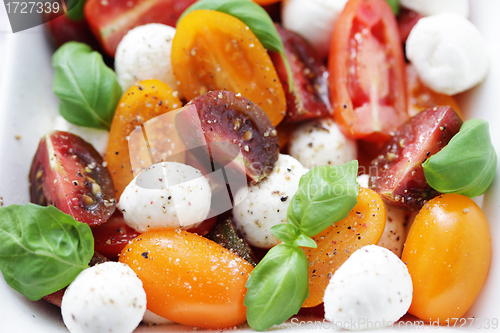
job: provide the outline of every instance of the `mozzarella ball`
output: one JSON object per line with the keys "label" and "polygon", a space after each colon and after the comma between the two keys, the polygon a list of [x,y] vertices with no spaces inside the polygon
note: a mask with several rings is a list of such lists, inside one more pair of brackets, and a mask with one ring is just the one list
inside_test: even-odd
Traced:
{"label": "mozzarella ball", "polygon": [[406,211],[388,204],[385,204],[386,216],[386,223],[384,231],[378,245],[387,249],[391,251],[399,257],[401,257],[404,244],[406,237]]}
{"label": "mozzarella ball", "polygon": [[357,158],[357,146],[355,141],[344,136],[335,122],[329,118],[324,118],[307,122],[294,130],[292,133],[289,145],[289,153],[307,168],[312,168],[323,165],[341,165]]}
{"label": "mozzarella ball", "polygon": [[465,18],[457,14],[451,13],[445,13],[421,18],[411,31],[406,43],[406,56],[413,64],[422,82],[436,92],[449,95],[453,95],[469,89],[484,80],[488,72],[489,60],[487,44],[477,28]]}
{"label": "mozzarella ball", "polygon": [[64,323],[71,333],[107,333],[111,332],[128,333],[133,331],[141,321],[146,309],[146,295],[141,281],[133,270],[125,264],[116,262],[108,262],[83,270],[66,290],[62,299],[61,311]]}
{"label": "mozzarella ball", "polygon": [[61,116],[57,116],[54,121],[54,130],[65,131],[74,134],[80,137],[84,140],[92,145],[101,156],[104,156],[106,152],[109,138],[109,133],[107,130],[85,127],[73,124],[67,121]]}
{"label": "mozzarella ball", "polygon": [[358,175],[356,180],[360,187],[369,188],[369,180],[370,176],[367,174]]}
{"label": "mozzarella ball", "polygon": [[233,208],[233,216],[237,228],[249,243],[254,246],[262,248],[270,248],[281,242],[269,231],[271,227],[280,223],[285,223],[287,220],[287,210],[291,199],[297,191],[300,179],[308,170],[301,165],[297,160],[288,155],[280,154],[271,173],[265,179],[254,185],[239,190],[235,196],[235,201],[240,203]]}
{"label": "mozzarella ball", "polygon": [[123,38],[118,45],[115,57],[115,69],[118,81],[124,92],[137,82],[150,79],[157,79],[169,85],[174,91],[178,91],[178,84],[172,69],[171,58],[171,53],[172,43],[176,30],[175,28],[162,24],[152,23],[137,27],[129,31]]}
{"label": "mozzarella ball", "polygon": [[[411,278],[405,264],[395,255],[391,251],[376,245],[367,245],[354,252],[333,275],[325,291],[324,300],[325,318],[334,323],[339,327],[352,330],[363,330],[390,326],[406,313],[411,304],[413,291]],[[375,324],[380,326],[374,328]]]}
{"label": "mozzarella ball", "polygon": [[144,232],[150,229],[161,228],[188,228],[206,219],[210,209],[211,201],[211,187],[207,180],[199,170],[187,165],[175,162],[163,162],[152,165],[140,173],[125,189],[117,206],[122,210],[125,222],[132,228],[140,232]]}
{"label": "mozzarella ball", "polygon": [[288,0],[283,2],[282,9],[282,20],[283,26],[287,29],[295,32],[302,36],[317,52],[319,56],[323,58],[327,56],[329,51],[335,22],[346,4],[347,0]]}
{"label": "mozzarella ball", "polygon": [[168,319],[162,317],[154,313],[149,310],[146,310],[142,320],[143,323],[149,325],[163,325],[172,324],[176,322],[174,322]]}
{"label": "mozzarella ball", "polygon": [[469,4],[468,0],[400,0],[400,4],[404,7],[412,10],[426,16],[438,14],[446,12],[453,12],[460,15],[464,17],[468,17],[469,13]]}

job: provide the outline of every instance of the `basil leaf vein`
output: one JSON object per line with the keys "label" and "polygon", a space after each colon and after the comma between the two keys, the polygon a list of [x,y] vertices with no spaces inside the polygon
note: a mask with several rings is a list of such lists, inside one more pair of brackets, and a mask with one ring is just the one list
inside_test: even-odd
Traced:
{"label": "basil leaf vein", "polygon": [[80,272],[87,268],[94,251],[94,243],[92,233],[89,226],[76,220],[52,206],[46,207],[29,204],[25,206],[19,205],[12,205],[0,208],[0,269],[7,283],[13,288],[31,300],[38,300],[69,285]]}
{"label": "basil leaf vein", "polygon": [[255,35],[266,49],[272,51],[279,53],[284,63],[287,73],[290,93],[294,90],[293,76],[290,65],[285,53],[285,48],[282,40],[272,20],[266,11],[259,5],[249,0],[201,0],[188,7],[178,20],[178,22],[186,15],[192,11],[202,9],[219,11],[233,16],[243,22]]}
{"label": "basil leaf vein", "polygon": [[458,193],[472,198],[482,194],[489,188],[495,176],[497,164],[497,156],[491,141],[488,122],[478,119],[472,119],[465,122],[459,131],[442,150],[432,156],[423,163],[424,174],[429,185],[433,188],[442,193]]}
{"label": "basil leaf vein", "polygon": [[117,80],[115,72],[105,65],[101,55],[85,44],[76,42],[69,42],[60,47],[54,54],[52,60],[55,71],[53,86],[54,93],[60,98],[59,112],[67,121],[81,126],[105,129],[109,129],[118,103],[122,93],[121,88]]}
{"label": "basil leaf vein", "polygon": [[248,290],[245,299],[244,304],[247,308],[247,320],[249,325],[254,329],[260,331],[264,330],[274,325],[282,323],[290,317],[296,314],[308,296],[308,261],[302,249],[285,244],[279,244],[271,249],[251,273],[246,285]]}

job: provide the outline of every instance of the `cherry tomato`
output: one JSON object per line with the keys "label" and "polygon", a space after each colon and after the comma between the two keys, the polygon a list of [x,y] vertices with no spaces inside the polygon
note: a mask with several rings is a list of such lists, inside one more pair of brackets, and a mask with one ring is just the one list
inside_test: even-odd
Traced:
{"label": "cherry tomato", "polygon": [[258,39],[244,23],[231,15],[211,10],[196,10],[188,14],[179,22],[172,46],[172,53],[171,57],[174,74],[180,83],[179,88],[185,98],[190,100],[209,91],[224,90],[240,93],[261,108],[275,126],[280,123],[286,112],[286,101],[284,92],[273,64],[268,54]]}
{"label": "cherry tomato", "polygon": [[382,236],[385,227],[386,219],[385,207],[381,198],[374,191],[360,187],[359,193],[357,198],[358,202],[345,219],[337,222],[313,238],[317,244],[317,249],[305,248],[304,250],[309,261],[309,296],[302,307],[314,307],[322,303],[325,290],[331,277],[335,272],[350,256],[354,252],[358,249],[366,245],[373,244],[377,244]]}
{"label": "cherry tomato", "polygon": [[327,116],[331,116],[331,110],[329,98],[328,81],[328,73],[321,59],[317,57],[316,53],[312,48],[301,36],[278,25],[275,25],[283,41],[285,48],[285,53],[290,65],[293,76],[294,90],[290,91],[288,83],[288,76],[284,63],[280,54],[275,52],[271,52],[271,57],[283,86],[286,95],[287,105],[287,112],[284,121],[297,121]]}
{"label": "cherry tomato", "polygon": [[88,24],[86,20],[75,21],[71,20],[65,15],[61,15],[52,11],[49,14],[44,11],[43,16],[46,28],[57,47],[58,47],[67,42],[74,41],[85,43],[89,45],[94,49],[98,49],[99,45],[89,28]]}
{"label": "cherry tomato", "polygon": [[118,44],[126,33],[130,30],[138,26],[150,23],[161,23],[174,27],[180,15],[197,0],[108,0],[104,1],[100,0],[87,0],[85,7],[85,17],[92,31],[108,55],[114,57]]}
{"label": "cherry tomato", "polygon": [[110,218],[107,222],[92,230],[94,238],[94,250],[110,260],[116,260],[119,254],[128,243],[130,241],[140,234],[139,233],[127,225],[124,220],[123,215],[118,209]]}
{"label": "cherry tomato", "polygon": [[413,281],[413,299],[409,312],[421,319],[427,321],[452,322],[466,313],[478,295],[486,279],[489,269],[491,257],[491,236],[487,220],[483,212],[471,199],[459,194],[443,194],[429,201],[418,213],[412,225],[403,250],[402,259],[406,264]]}
{"label": "cherry tomato", "polygon": [[116,204],[113,182],[109,172],[103,164],[102,157],[91,145],[76,135],[67,132],[55,131],[45,135],[41,140],[31,166],[30,177],[30,192],[31,202],[41,205],[52,205],[67,214],[71,215],[78,221],[86,223],[93,228],[108,220],[115,210]]}
{"label": "cherry tomato", "polygon": [[216,329],[229,328],[242,324],[246,319],[246,309],[243,303],[246,292],[245,284],[253,268],[251,264],[218,244],[201,236],[189,232],[178,230],[159,230],[143,233],[126,246],[120,256],[119,261],[128,265],[137,273],[143,284],[147,297],[147,306],[149,310],[163,317],[185,325]]}
{"label": "cherry tomato", "polygon": [[280,0],[252,0],[255,2],[261,5],[268,5],[276,3],[282,1]]}
{"label": "cherry tomato", "polygon": [[408,119],[405,85],[404,58],[396,20],[390,7],[385,0],[352,0],[347,2],[346,6],[336,22],[333,34],[329,63],[331,99],[335,119],[344,133],[350,137],[357,139],[364,139],[372,141],[385,141],[396,128]]}
{"label": "cherry tomato", "polygon": [[407,64],[406,67],[407,89],[408,93],[408,113],[410,117],[412,117],[424,110],[438,106],[451,106],[456,113],[462,118],[461,112],[458,104],[452,96],[444,95],[433,91],[422,83],[418,77],[415,67],[411,64]]}
{"label": "cherry tomato", "polygon": [[[122,97],[119,102],[112,121],[106,155],[106,160],[115,186],[117,199],[126,187],[140,171],[155,163],[184,150],[181,142],[172,130],[165,128],[166,124],[159,119],[157,123],[153,121],[144,126],[147,121],[173,110],[181,107],[182,103],[174,94],[173,90],[166,84],[158,80],[145,80],[131,87]],[[137,127],[142,128],[147,135],[148,143],[146,143],[141,133],[141,140],[130,139],[130,135]],[[151,147],[154,161],[151,160],[147,144]],[[178,162],[183,162],[182,157],[177,154]]]}
{"label": "cherry tomato", "polygon": [[405,43],[411,30],[418,21],[424,16],[412,10],[408,9],[402,8],[397,18],[401,42]]}
{"label": "cherry tomato", "polygon": [[426,201],[438,195],[437,191],[429,186],[426,180],[422,165],[425,160],[442,149],[460,129],[462,125],[462,120],[450,106],[430,108],[418,114],[397,129],[396,133],[387,141],[377,157],[371,162],[369,183],[370,187],[382,196],[384,200],[395,206],[408,210],[417,211],[423,206]]}

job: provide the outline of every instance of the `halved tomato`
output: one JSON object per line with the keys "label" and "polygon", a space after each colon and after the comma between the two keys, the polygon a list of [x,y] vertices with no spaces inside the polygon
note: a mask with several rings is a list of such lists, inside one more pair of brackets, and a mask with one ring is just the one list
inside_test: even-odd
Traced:
{"label": "halved tomato", "polygon": [[345,134],[352,138],[373,141],[384,141],[403,123],[408,119],[407,110],[407,101],[405,89],[405,77],[404,58],[396,19],[390,7],[385,0],[349,0],[335,25],[329,59],[329,63],[331,98],[335,119]]}
{"label": "halved tomato", "polygon": [[118,44],[126,33],[135,27],[150,23],[161,23],[174,27],[180,15],[197,0],[108,0],[104,1],[100,0],[87,0],[85,7],[85,17],[92,31],[106,52],[110,56],[114,57],[116,50]]}

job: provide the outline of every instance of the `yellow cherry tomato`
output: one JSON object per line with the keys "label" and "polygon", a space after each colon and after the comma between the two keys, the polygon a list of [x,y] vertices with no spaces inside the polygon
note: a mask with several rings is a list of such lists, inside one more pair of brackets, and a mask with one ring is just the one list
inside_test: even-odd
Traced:
{"label": "yellow cherry tomato", "polygon": [[491,257],[491,236],[487,220],[483,212],[471,199],[459,194],[443,194],[429,201],[418,213],[412,225],[403,250],[402,259],[407,265],[413,284],[413,301],[408,312],[427,322],[438,322],[442,324],[453,322],[453,318],[461,318],[471,306],[478,295],[486,279],[489,269]]}
{"label": "yellow cherry tomato", "polygon": [[156,314],[163,317],[185,325],[214,329],[230,328],[246,322],[246,308],[243,303],[246,292],[245,285],[253,266],[243,259],[216,243],[196,234],[179,230],[153,230],[140,235],[127,245],[120,254],[119,261],[128,265],[135,271],[142,282],[147,296],[147,308]]}

